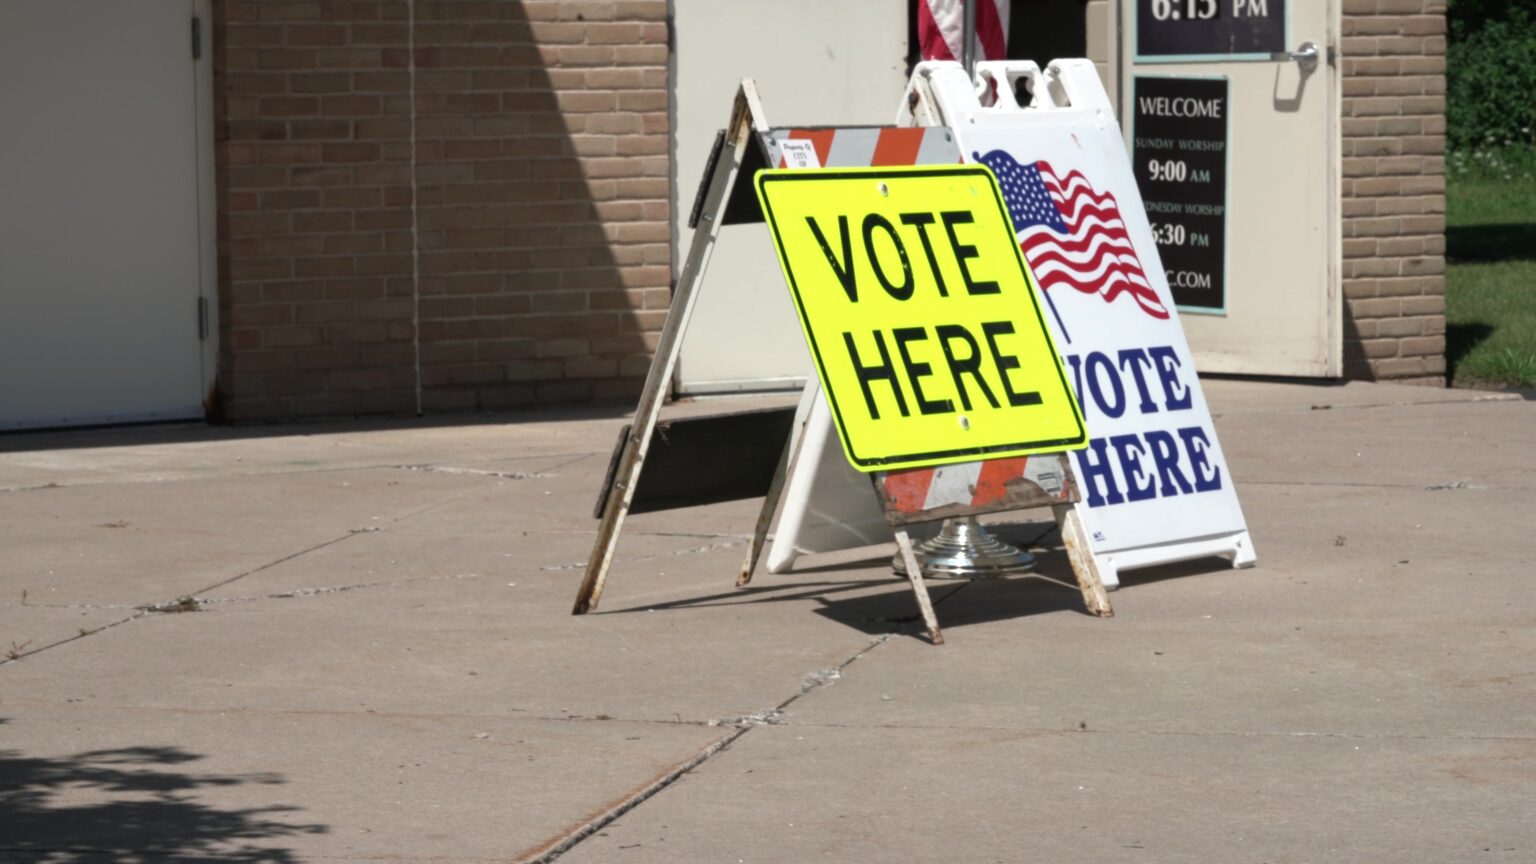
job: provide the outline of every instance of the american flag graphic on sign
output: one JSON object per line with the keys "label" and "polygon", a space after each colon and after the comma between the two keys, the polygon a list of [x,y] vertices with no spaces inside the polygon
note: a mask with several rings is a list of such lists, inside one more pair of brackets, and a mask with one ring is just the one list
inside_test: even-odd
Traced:
{"label": "american flag graphic on sign", "polygon": [[975,154],[976,160],[988,166],[997,177],[1024,255],[1044,292],[1062,283],[1079,292],[1096,294],[1111,304],[1124,293],[1130,295],[1142,311],[1155,318],[1167,319],[1170,315],[1145,276],[1113,195],[1098,192],[1080,171],[1071,171],[1059,177],[1045,160],[1023,165],[1003,150],[993,150],[985,155]]}

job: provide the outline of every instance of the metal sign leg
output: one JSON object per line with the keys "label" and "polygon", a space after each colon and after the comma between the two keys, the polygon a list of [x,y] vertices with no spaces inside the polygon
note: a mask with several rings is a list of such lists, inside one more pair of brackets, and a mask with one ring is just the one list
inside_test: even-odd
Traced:
{"label": "metal sign leg", "polygon": [[900,528],[895,531],[896,541],[901,554],[906,564],[907,576],[910,582],[920,610],[927,631],[933,644],[940,645],[945,642],[940,630],[932,604],[913,550],[913,546],[909,535],[905,528]]}
{"label": "metal sign leg", "polygon": [[1081,518],[1073,504],[1060,504],[1052,507],[1068,558],[1084,599],[1085,605],[1090,613],[1099,617],[1112,617],[1114,613],[1107,593],[1102,583]]}
{"label": "metal sign leg", "polygon": [[752,579],[770,524],[778,506],[792,461],[798,457],[800,438],[798,427],[792,429],[786,441],[751,537],[736,582],[738,588],[746,587]]}

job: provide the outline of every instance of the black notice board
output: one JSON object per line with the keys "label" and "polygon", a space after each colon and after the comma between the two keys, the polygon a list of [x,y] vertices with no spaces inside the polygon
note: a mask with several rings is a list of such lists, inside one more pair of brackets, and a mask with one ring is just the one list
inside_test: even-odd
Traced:
{"label": "black notice board", "polygon": [[1288,0],[1135,0],[1135,52],[1137,60],[1198,60],[1202,58],[1267,57],[1271,52],[1286,51]]}
{"label": "black notice board", "polygon": [[1134,173],[1176,305],[1192,310],[1220,312],[1226,309],[1225,286],[1229,87],[1226,78],[1185,78],[1136,76],[1133,89],[1132,161]]}

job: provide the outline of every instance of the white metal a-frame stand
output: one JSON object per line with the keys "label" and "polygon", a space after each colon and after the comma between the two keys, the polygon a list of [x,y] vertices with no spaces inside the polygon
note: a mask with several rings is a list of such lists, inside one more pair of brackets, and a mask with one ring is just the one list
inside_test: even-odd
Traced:
{"label": "white metal a-frame stand", "polygon": [[[691,220],[695,233],[629,434],[622,444],[604,497],[597,536],[572,613],[580,615],[591,611],[598,604],[627,514],[635,500],[645,462],[719,228],[729,222],[754,221],[756,201],[741,175],[788,157],[787,140],[803,134],[822,137],[828,151],[815,158],[826,165],[906,164],[961,161],[948,129],[913,135],[914,129],[895,129],[892,137],[902,141],[890,151],[882,152],[880,144],[893,129],[769,130],[754,83],[745,79],[736,96],[729,126],[717,143]],[[1033,457],[1028,470],[1008,492],[990,501],[953,502],[938,510],[913,502],[901,503],[887,491],[912,472],[883,472],[860,485],[894,533],[928,633],[935,644],[944,642],[904,526],[959,513],[983,513],[1050,505],[1059,521],[1070,514],[1077,490],[1069,483],[1046,490],[1032,472],[1065,478],[1068,470],[1064,456]],[[750,579],[788,476],[800,458],[819,459],[826,440],[806,454],[800,423],[830,425],[820,391],[812,382],[802,400],[802,411],[782,452],[736,584],[744,587]],[[1088,559],[1081,554],[1087,540],[1063,520],[1063,537],[1089,613],[1107,617],[1113,613]]]}
{"label": "white metal a-frame stand", "polygon": [[608,495],[600,520],[597,537],[573,611],[575,615],[589,612],[599,601],[620,535],[622,524],[634,496],[648,448],[679,357],[683,335],[695,304],[717,235],[732,200],[731,195],[750,148],[758,145],[754,134],[768,129],[754,82],[743,80],[735,98],[731,118],[707,181],[706,192],[700,208],[690,251],[680,274],[672,303],[638,404],[630,438],[626,441],[614,475],[614,494]]}

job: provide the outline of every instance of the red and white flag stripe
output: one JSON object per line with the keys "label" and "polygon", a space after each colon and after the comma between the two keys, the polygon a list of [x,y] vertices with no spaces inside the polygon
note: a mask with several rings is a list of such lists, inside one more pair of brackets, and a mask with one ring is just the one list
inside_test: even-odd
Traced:
{"label": "red and white flag stripe", "polygon": [[1109,303],[1123,292],[1130,294],[1146,313],[1164,320],[1169,316],[1143,271],[1113,195],[1098,192],[1079,171],[1069,171],[1065,179],[1057,177],[1046,163],[1040,163],[1042,180],[1072,233],[1063,237],[1042,224],[1020,232],[1021,246],[1043,288],[1062,281],[1079,292],[1097,292]]}
{"label": "red and white flag stripe", "polygon": [[[918,0],[917,25],[920,52],[922,60],[963,60],[963,40],[964,3],[972,0]],[[1006,46],[1009,23],[1010,0],[973,0],[978,3],[976,17],[976,57],[977,61],[1006,59]]]}

